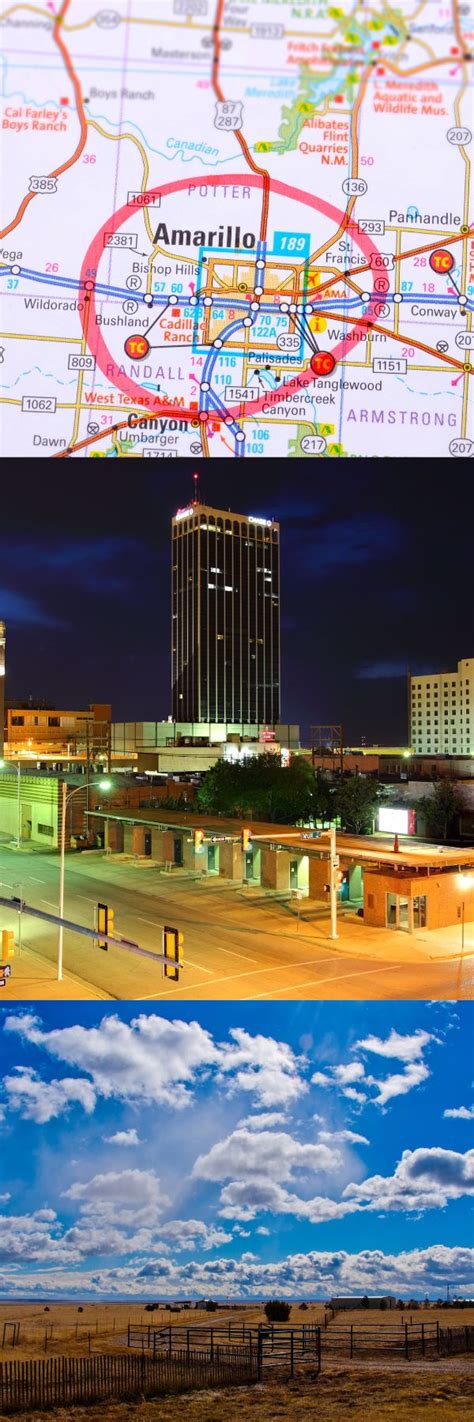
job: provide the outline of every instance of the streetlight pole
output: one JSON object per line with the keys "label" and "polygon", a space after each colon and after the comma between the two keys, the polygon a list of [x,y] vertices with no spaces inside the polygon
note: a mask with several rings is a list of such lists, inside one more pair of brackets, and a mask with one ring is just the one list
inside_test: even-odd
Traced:
{"label": "streetlight pole", "polygon": [[[83,785],[76,786],[68,795],[66,782],[63,778],[62,782],[61,803],[60,834],[60,874],[59,897],[59,918],[64,918],[64,886],[65,864],[66,818],[67,807],[74,794],[84,789]],[[59,926],[58,939],[57,974],[57,980],[61,982],[63,975],[63,948],[64,930],[62,922]],[[105,789],[110,788],[110,782],[100,781],[100,788]]]}
{"label": "streetlight pole", "polygon": [[18,809],[17,826],[17,849],[19,850],[21,846],[21,795],[20,791],[21,777],[21,765],[18,760],[16,768],[17,770],[17,805]]}
{"label": "streetlight pole", "polygon": [[465,904],[463,899],[461,905],[461,949],[463,954],[464,950],[465,930]]}
{"label": "streetlight pole", "polygon": [[333,940],[338,938],[337,925],[337,901],[336,870],[338,866],[336,835],[336,831],[335,827],[331,827],[329,831],[330,849],[330,899],[331,921],[331,929],[329,937]]}

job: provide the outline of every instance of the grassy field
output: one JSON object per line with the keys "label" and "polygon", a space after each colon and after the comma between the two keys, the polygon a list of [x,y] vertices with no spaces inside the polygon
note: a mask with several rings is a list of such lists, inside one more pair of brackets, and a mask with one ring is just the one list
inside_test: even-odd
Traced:
{"label": "grassy field", "polygon": [[[0,1304],[0,1360],[28,1358],[61,1354],[65,1356],[82,1355],[88,1352],[90,1335],[92,1352],[124,1351],[128,1323],[149,1326],[175,1325],[194,1326],[204,1323],[207,1327],[227,1322],[255,1325],[266,1321],[262,1304],[234,1307],[221,1307],[215,1314],[194,1307],[175,1313],[166,1308],[156,1310],[152,1313],[144,1312],[143,1306],[126,1303],[107,1304],[85,1303],[80,1314],[77,1304],[51,1303],[45,1312],[45,1305],[29,1304]],[[324,1318],[324,1306],[316,1302],[303,1311],[297,1304],[293,1306],[290,1321],[296,1326],[306,1322],[321,1322]],[[9,1344],[2,1349],[3,1325],[7,1322],[20,1322],[20,1344],[13,1349]]]}
{"label": "grassy field", "polygon": [[[178,1415],[181,1422],[231,1422],[314,1422],[315,1416],[329,1422],[375,1422],[434,1422],[459,1422],[468,1415],[470,1399],[474,1396],[473,1381],[466,1362],[455,1364],[412,1365],[373,1369],[355,1365],[327,1366],[318,1378],[301,1377],[288,1384],[270,1381],[245,1389],[230,1388],[216,1392],[200,1392],[147,1402],[101,1404],[90,1408],[60,1409],[53,1414],[57,1422],[106,1422],[175,1422]],[[29,1413],[27,1422],[44,1422],[46,1413]]]}
{"label": "grassy field", "polygon": [[[128,1303],[85,1303],[80,1314],[76,1303],[20,1304],[0,1304],[0,1360],[25,1360],[29,1358],[55,1355],[76,1356],[87,1354],[90,1346],[92,1352],[122,1352],[126,1346],[128,1323],[156,1327],[167,1325],[195,1326],[201,1324],[218,1326],[231,1320],[233,1324],[257,1325],[266,1321],[262,1304],[256,1304],[222,1307],[214,1314],[194,1307],[175,1313],[164,1307],[148,1314],[142,1306]],[[363,1310],[339,1313],[334,1321],[334,1327],[346,1327],[353,1323],[360,1327],[397,1328],[403,1323],[435,1323],[438,1319],[444,1328],[474,1324],[474,1309],[433,1309],[383,1311]],[[324,1304],[315,1302],[303,1308],[297,1303],[292,1305],[289,1324],[295,1326],[324,1322]],[[3,1323],[20,1321],[20,1343],[14,1349],[8,1344],[2,1348]]]}

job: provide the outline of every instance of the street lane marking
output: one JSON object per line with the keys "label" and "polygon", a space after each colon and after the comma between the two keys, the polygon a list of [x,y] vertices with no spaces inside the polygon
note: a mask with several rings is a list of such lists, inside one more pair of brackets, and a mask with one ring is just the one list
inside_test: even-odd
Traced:
{"label": "street lane marking", "polygon": [[398,963],[379,968],[378,967],[339,975],[335,974],[331,977],[305,982],[301,982],[293,987],[276,988],[273,992],[261,993],[253,996],[253,998],[243,999],[245,1001],[257,1000],[268,997],[273,998],[276,994],[298,991],[304,988],[322,985],[331,982],[337,982],[351,978],[357,978],[396,970],[399,971],[409,965]]}
{"label": "street lane marking", "polygon": [[55,909],[55,911],[58,907],[57,901],[53,902],[52,901],[48,901],[42,898],[41,902],[46,904],[46,905]]}
{"label": "street lane marking", "polygon": [[[324,958],[313,960],[293,965],[284,964],[280,964],[235,974],[213,979],[213,983],[208,985],[209,987],[268,972],[285,971],[293,970],[299,967],[313,966],[315,963],[322,962],[327,963],[329,955],[326,954]],[[148,995],[148,997],[140,996],[140,1000],[149,1000],[156,997],[163,997],[174,996],[183,991],[187,991],[188,985],[183,985],[175,989],[157,994]],[[340,961],[340,959],[336,959],[333,961]]]}
{"label": "street lane marking", "polygon": [[220,952],[247,962],[257,963],[260,960],[249,957],[238,952],[227,949],[215,944],[209,944],[207,951],[211,951],[213,947]]}
{"label": "street lane marking", "polygon": [[44,884],[48,881],[44,881],[46,880],[36,878],[35,876],[27,875],[25,876],[33,882]]}
{"label": "street lane marking", "polygon": [[190,966],[207,974],[212,976],[212,970],[206,968],[201,965],[196,963],[188,958],[184,961],[184,966]]}

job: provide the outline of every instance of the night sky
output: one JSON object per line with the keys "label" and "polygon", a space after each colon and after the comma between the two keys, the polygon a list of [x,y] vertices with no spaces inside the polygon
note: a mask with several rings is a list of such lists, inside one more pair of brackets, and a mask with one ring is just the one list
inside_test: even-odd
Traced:
{"label": "night sky", "polygon": [[[471,539],[469,520],[471,470],[468,461],[328,460],[259,461],[200,462],[202,502],[281,520],[282,570],[282,719],[300,723],[306,744],[311,722],[342,721],[346,743],[407,743],[405,671],[424,672],[453,668],[459,659],[473,654]],[[114,719],[160,719],[170,713],[170,517],[192,497],[191,460],[143,460],[130,461],[39,461],[19,467],[4,464],[0,551],[0,615],[7,623],[7,699],[44,698],[63,708],[80,708],[92,701],[111,701]]]}

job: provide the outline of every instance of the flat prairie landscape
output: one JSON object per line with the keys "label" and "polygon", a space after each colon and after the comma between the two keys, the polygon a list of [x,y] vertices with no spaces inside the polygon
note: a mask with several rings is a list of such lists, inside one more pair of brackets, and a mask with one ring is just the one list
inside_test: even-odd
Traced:
{"label": "flat prairie landscape", "polygon": [[[294,1379],[288,1380],[288,1369],[278,1365],[269,1370],[260,1383],[249,1386],[196,1391],[145,1401],[105,1401],[86,1407],[58,1408],[50,1415],[60,1422],[177,1422],[221,1422],[285,1422],[349,1422],[421,1422],[458,1422],[467,1415],[474,1388],[472,1356],[406,1361],[398,1356],[350,1361],[323,1351],[322,1370],[318,1376],[311,1364],[298,1362]],[[0,1304],[0,1345],[4,1323],[20,1322],[20,1345],[0,1347],[0,1361],[59,1355],[80,1356],[91,1353],[125,1352],[128,1323],[140,1325],[218,1326],[231,1321],[233,1325],[255,1325],[266,1320],[262,1304],[224,1305],[215,1313],[193,1307],[176,1313],[165,1307],[147,1313],[143,1303],[70,1303]],[[333,1322],[328,1315],[327,1340],[332,1327],[350,1325],[401,1328],[404,1323],[439,1323],[443,1327],[474,1325],[474,1307],[441,1309],[434,1307],[388,1311],[360,1310],[339,1313]],[[315,1302],[305,1305],[293,1303],[289,1323],[297,1327],[311,1323],[324,1323],[324,1303]],[[16,1413],[19,1422],[44,1422],[45,1412]]]}
{"label": "flat prairie landscape", "polygon": [[[126,1345],[128,1324],[158,1327],[169,1325],[216,1327],[228,1322],[248,1326],[266,1322],[262,1303],[241,1306],[223,1305],[214,1313],[193,1307],[175,1312],[166,1307],[149,1312],[144,1311],[144,1304],[129,1303],[86,1303],[14,1304],[0,1303],[0,1359],[24,1359],[47,1355],[78,1356],[88,1352],[90,1335],[92,1352],[107,1352],[122,1351]],[[292,1305],[290,1324],[323,1323],[325,1310],[323,1303],[315,1303],[302,1310],[299,1304]],[[20,1322],[20,1340],[18,1346],[2,1345],[5,1322]]]}
{"label": "flat prairie landscape", "polygon": [[[128,1324],[160,1327],[164,1325],[192,1327],[199,1325],[219,1327],[225,1324],[253,1326],[266,1322],[262,1303],[223,1305],[214,1313],[193,1307],[175,1312],[166,1307],[146,1313],[144,1303],[52,1303],[48,1304],[16,1303],[0,1303],[0,1360],[25,1360],[33,1357],[58,1355],[71,1356],[85,1355],[91,1349],[93,1353],[123,1351],[126,1346]],[[336,1327],[355,1325],[360,1327],[395,1328],[404,1324],[439,1323],[443,1328],[474,1325],[474,1307],[463,1309],[426,1308],[397,1310],[358,1310],[338,1313],[333,1323]],[[304,1324],[324,1324],[325,1311],[331,1328],[331,1321],[322,1301],[304,1305],[293,1303],[288,1326],[300,1327]],[[14,1349],[8,1343],[1,1347],[5,1322],[20,1322],[20,1342]]]}

